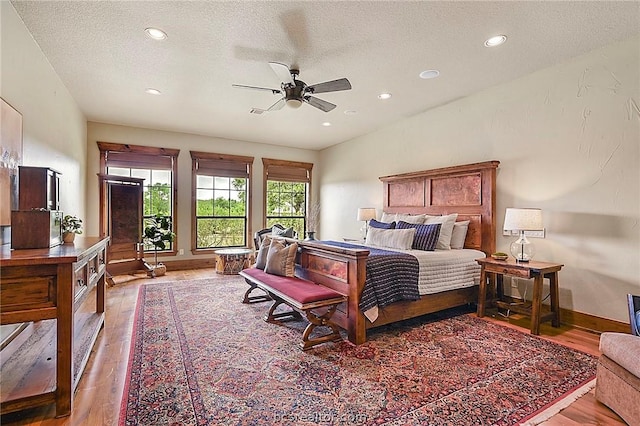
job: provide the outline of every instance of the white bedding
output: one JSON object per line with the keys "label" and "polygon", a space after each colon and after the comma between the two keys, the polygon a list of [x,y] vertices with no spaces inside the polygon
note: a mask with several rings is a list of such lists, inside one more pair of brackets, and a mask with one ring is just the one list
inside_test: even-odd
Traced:
{"label": "white bedding", "polygon": [[[473,286],[479,284],[481,268],[475,259],[487,257],[484,252],[472,249],[442,250],[431,251],[387,249],[410,254],[418,259],[419,269],[418,289],[420,296]],[[372,322],[375,322],[379,314],[377,306],[362,313]]]}
{"label": "white bedding", "polygon": [[432,251],[408,250],[404,251],[414,256],[418,259],[420,269],[419,276],[418,288],[420,295],[432,294],[455,289],[470,287],[479,283],[480,273],[480,266],[474,259],[487,257],[482,251],[470,249],[460,249],[458,250],[438,250]]}

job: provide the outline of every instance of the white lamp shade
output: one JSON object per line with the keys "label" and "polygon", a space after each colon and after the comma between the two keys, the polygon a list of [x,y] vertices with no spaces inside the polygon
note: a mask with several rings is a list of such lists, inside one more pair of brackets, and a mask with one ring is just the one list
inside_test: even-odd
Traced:
{"label": "white lamp shade", "polygon": [[544,227],[542,221],[542,213],[541,209],[529,208],[507,208],[506,211],[503,229],[506,230],[516,230],[520,231],[533,230],[542,230]]}
{"label": "white lamp shade", "polygon": [[368,221],[376,218],[376,209],[374,208],[358,208],[357,215],[357,220],[360,221]]}

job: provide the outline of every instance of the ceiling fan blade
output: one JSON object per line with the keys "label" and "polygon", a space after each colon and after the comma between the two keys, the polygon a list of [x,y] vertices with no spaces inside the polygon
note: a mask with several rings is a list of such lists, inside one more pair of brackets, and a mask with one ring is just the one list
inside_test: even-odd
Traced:
{"label": "ceiling fan blade", "polygon": [[279,110],[283,108],[285,104],[285,98],[281,98],[275,103],[269,107],[266,111],[274,111]]}
{"label": "ceiling fan blade", "polygon": [[328,112],[336,108],[336,105],[318,98],[311,96],[305,96],[304,101],[313,106],[325,112]]}
{"label": "ceiling fan blade", "polygon": [[292,76],[288,66],[280,63],[274,62],[268,62],[274,72],[280,80],[281,82],[295,86],[295,83]]}
{"label": "ceiling fan blade", "polygon": [[351,90],[352,86],[347,78],[342,78],[334,80],[307,86],[306,91],[313,94],[331,92],[347,90]]}
{"label": "ceiling fan blade", "polygon": [[232,84],[232,87],[236,88],[247,89],[258,90],[265,91],[269,91],[273,93],[274,94],[278,94],[282,93],[281,90],[277,89],[268,88],[253,86],[234,84]]}

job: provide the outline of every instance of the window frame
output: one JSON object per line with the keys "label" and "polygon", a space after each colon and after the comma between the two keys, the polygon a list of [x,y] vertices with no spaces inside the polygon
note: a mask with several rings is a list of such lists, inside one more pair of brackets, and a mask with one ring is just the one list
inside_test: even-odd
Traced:
{"label": "window frame", "polygon": [[[178,162],[177,160],[180,150],[176,149],[107,142],[98,141],[97,143],[100,153],[100,173],[106,175],[110,154],[114,154],[123,158],[126,162],[130,164],[129,168],[154,169],[153,166],[159,167],[159,169],[166,170],[167,165],[170,165],[171,175],[171,194],[172,198],[171,209],[171,216],[172,230],[176,235],[170,250],[157,251],[164,256],[176,256],[178,251],[177,247],[178,235],[178,205],[177,201],[178,171]],[[155,253],[153,250],[145,250],[145,254]],[[145,237],[142,233],[141,240]],[[144,222],[141,227],[144,229]]]}
{"label": "window frame", "polygon": [[[252,173],[254,157],[217,153],[194,151],[190,151],[192,162],[192,170],[191,174],[192,180],[191,188],[192,192],[191,209],[191,250],[192,254],[212,254],[217,250],[227,247],[207,248],[197,248],[197,178],[200,160],[208,160],[213,164],[217,162],[229,164],[229,173],[234,174],[242,167],[246,167],[246,206],[245,247],[250,247],[252,231],[251,220],[252,216],[251,212],[252,200]],[[237,176],[221,176],[220,177],[239,177]],[[211,167],[210,171],[215,169],[215,165]]]}
{"label": "window frame", "polygon": [[306,199],[304,215],[304,226],[303,235],[298,235],[298,238],[303,239],[307,232],[309,208],[312,204],[312,173],[313,163],[266,158],[262,158],[263,166],[263,206],[262,225],[264,229],[267,225],[267,197],[268,189],[267,181],[306,183]]}

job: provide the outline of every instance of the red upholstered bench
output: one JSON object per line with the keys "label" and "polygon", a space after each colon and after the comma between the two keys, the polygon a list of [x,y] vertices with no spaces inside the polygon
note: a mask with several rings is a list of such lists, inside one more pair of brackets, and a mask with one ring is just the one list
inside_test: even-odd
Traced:
{"label": "red upholstered bench", "polygon": [[[279,323],[283,318],[290,317],[300,319],[301,317],[298,311],[304,312],[310,323],[303,332],[303,341],[300,345],[302,349],[306,350],[318,344],[342,339],[337,325],[330,320],[339,304],[346,301],[347,297],[333,290],[310,281],[295,277],[286,277],[265,273],[262,269],[250,268],[240,272],[250,286],[259,288],[266,292],[274,302],[263,320],[273,323]],[[313,338],[309,337],[317,326],[328,326],[332,332]],[[275,313],[276,308],[283,303],[293,308],[291,311]],[[325,308],[321,314],[312,311],[318,308]],[[245,296],[243,303],[250,303]]]}

